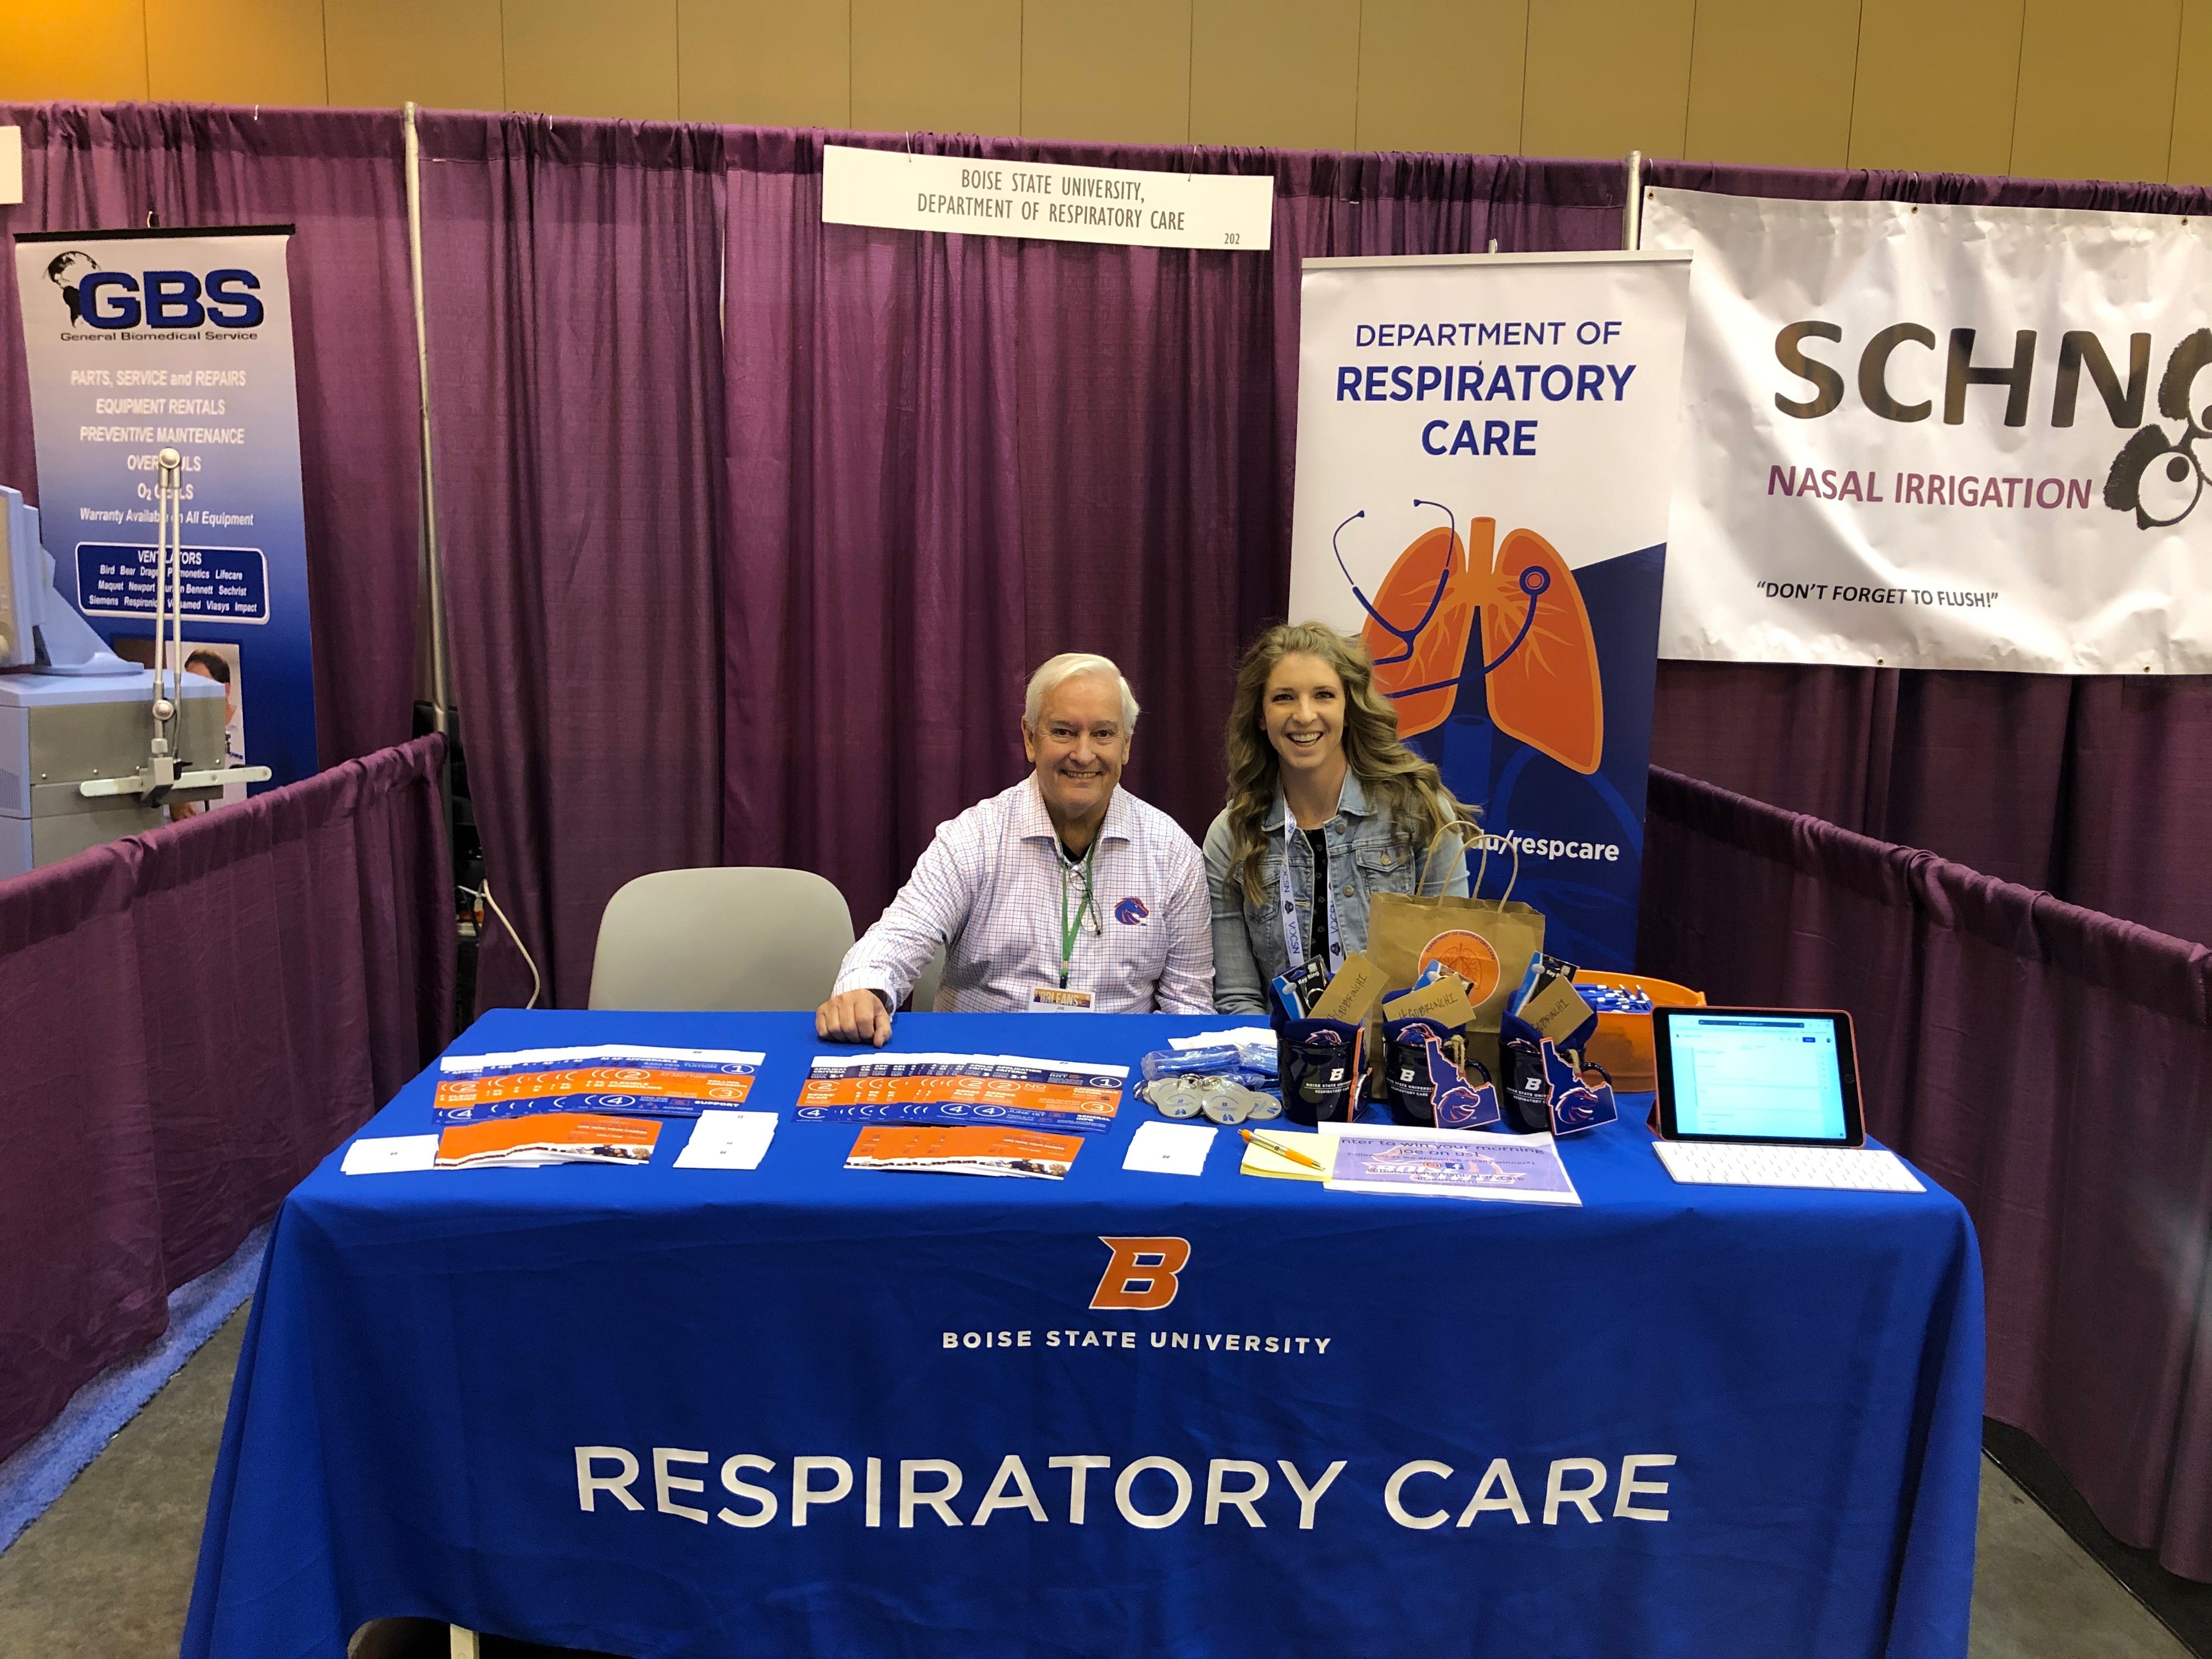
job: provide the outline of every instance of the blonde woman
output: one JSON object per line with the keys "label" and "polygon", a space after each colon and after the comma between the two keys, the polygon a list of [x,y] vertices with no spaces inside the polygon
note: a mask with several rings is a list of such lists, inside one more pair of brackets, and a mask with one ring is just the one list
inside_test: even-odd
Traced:
{"label": "blonde woman", "polygon": [[1250,647],[1241,665],[1227,731],[1229,802],[1210,827],[1202,848],[1210,895],[1217,1011],[1265,1014],[1269,981],[1295,966],[1318,957],[1335,964],[1367,945],[1368,903],[1376,892],[1465,895],[1467,881],[1458,836],[1446,833],[1433,858],[1424,856],[1441,827],[1468,816],[1443,786],[1437,770],[1400,741],[1395,709],[1373,687],[1371,662],[1361,644],[1316,623],[1272,627]]}

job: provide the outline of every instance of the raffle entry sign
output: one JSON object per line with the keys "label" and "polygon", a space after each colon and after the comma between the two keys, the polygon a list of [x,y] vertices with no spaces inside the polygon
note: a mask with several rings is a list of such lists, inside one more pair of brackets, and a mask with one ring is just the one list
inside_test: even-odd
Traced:
{"label": "raffle entry sign", "polygon": [[2212,672],[2212,227],[2201,217],[1934,204],[1776,200],[1652,188],[1645,192],[1643,246],[1694,254],[1684,376],[1685,434],[1674,500],[1661,653],[1670,658],[2072,673]]}

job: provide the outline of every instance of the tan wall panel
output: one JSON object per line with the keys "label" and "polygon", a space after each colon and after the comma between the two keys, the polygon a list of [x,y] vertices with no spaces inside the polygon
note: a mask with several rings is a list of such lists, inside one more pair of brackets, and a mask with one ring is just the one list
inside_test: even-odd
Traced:
{"label": "tan wall panel", "polygon": [[1749,164],[1841,168],[1848,155],[1861,0],[1799,0],[1778,6],[1771,0],[1697,0],[1685,154],[1692,158]]}
{"label": "tan wall panel", "polygon": [[1531,7],[1522,149],[1527,155],[1596,157],[1624,156],[1632,148],[1659,158],[1680,157],[1684,149],[1695,0],[1545,0]]}
{"label": "tan wall panel", "polygon": [[2001,175],[2010,165],[2024,0],[1863,0],[1849,166]]}
{"label": "tan wall panel", "polygon": [[506,107],[560,115],[663,120],[678,118],[678,112],[676,0],[510,0],[502,6]]}
{"label": "tan wall panel", "polygon": [[851,0],[852,124],[858,128],[883,131],[928,131],[1007,137],[1021,132],[1022,46],[1021,0]]}
{"label": "tan wall panel", "polygon": [[324,33],[320,0],[145,0],[149,93],[155,100],[284,106],[319,106],[328,102]]}
{"label": "tan wall panel", "polygon": [[1520,149],[1522,85],[1528,40],[1528,0],[1367,0],[1362,8],[1356,145],[1362,149],[1397,149],[1510,154]]}
{"label": "tan wall panel", "polygon": [[88,0],[58,0],[43,6],[35,0],[8,0],[0,5],[0,101],[40,101],[57,99],[95,101],[144,99],[148,94],[145,33],[142,0],[99,5]]}
{"label": "tan wall panel", "polygon": [[2185,0],[2177,86],[2181,91],[2174,114],[2169,181],[2179,184],[2212,185],[2212,100],[2204,91],[2212,86],[2212,0]]}
{"label": "tan wall panel", "polygon": [[330,102],[339,106],[388,107],[410,101],[432,108],[496,110],[505,107],[500,0],[323,0],[328,44]]}
{"label": "tan wall panel", "polygon": [[2027,0],[2010,170],[2014,175],[2162,181],[2170,164],[2180,13],[2179,0],[2103,0],[2084,6],[2075,0]]}
{"label": "tan wall panel", "polygon": [[746,125],[843,127],[851,125],[849,7],[841,0],[835,4],[801,0],[678,0],[680,99],[683,118]]}
{"label": "tan wall panel", "polygon": [[1191,112],[1191,137],[1197,143],[1349,149],[1356,141],[1360,0],[1194,0]]}
{"label": "tan wall panel", "polygon": [[1031,137],[1175,144],[1188,143],[1189,133],[1192,0],[1129,0],[1108,10],[1090,0],[1025,0],[1023,12],[1021,131]]}

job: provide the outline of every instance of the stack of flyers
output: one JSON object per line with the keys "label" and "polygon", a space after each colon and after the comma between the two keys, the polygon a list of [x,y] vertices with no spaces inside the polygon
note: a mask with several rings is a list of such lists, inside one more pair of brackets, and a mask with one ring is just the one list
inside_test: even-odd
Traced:
{"label": "stack of flyers", "polygon": [[845,1162],[848,1169],[897,1170],[970,1175],[1063,1179],[1084,1142],[1080,1136],[1040,1133],[1017,1128],[969,1126],[962,1127],[876,1127],[862,1130]]}
{"label": "stack of flyers", "polygon": [[693,1117],[707,1107],[732,1108],[743,1104],[764,1054],[758,1052],[605,1045],[442,1057],[434,1113],[441,1128],[557,1110]]}
{"label": "stack of flyers", "polygon": [[816,1056],[799,1096],[795,1117],[799,1121],[978,1124],[1085,1133],[1110,1127],[1127,1077],[1127,1066],[1002,1055],[909,1053],[873,1053],[853,1056]]}
{"label": "stack of flyers", "polygon": [[581,1162],[644,1166],[650,1159],[662,1127],[658,1121],[631,1116],[609,1116],[575,1113],[539,1113],[535,1115],[444,1127],[439,1137],[434,1166],[443,1169]]}

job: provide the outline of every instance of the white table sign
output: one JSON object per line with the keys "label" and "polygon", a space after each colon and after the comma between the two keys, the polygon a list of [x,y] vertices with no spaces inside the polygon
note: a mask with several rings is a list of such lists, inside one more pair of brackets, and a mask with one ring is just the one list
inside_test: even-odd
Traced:
{"label": "white table sign", "polygon": [[823,151],[823,221],[829,223],[1133,246],[1264,251],[1270,246],[1273,191],[1273,175],[1190,174],[933,155],[830,145]]}

